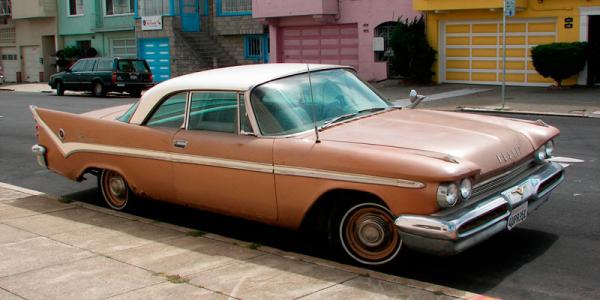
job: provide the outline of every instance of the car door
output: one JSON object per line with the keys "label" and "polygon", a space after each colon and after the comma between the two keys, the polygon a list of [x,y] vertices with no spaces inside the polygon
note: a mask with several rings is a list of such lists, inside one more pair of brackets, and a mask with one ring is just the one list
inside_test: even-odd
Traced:
{"label": "car door", "polygon": [[73,64],[65,74],[64,79],[65,88],[73,90],[82,90],[81,81],[81,74],[85,69],[86,64],[87,66],[87,60],[79,60]]}
{"label": "car door", "polygon": [[94,71],[97,61],[97,59],[90,59],[86,62],[84,70],[80,73],[80,79],[82,83],[82,89],[85,90],[92,90],[93,85],[92,83]]}
{"label": "car door", "polygon": [[[273,223],[277,218],[277,212],[272,159],[273,140],[260,138],[243,133],[251,131],[246,115],[243,111],[243,95],[235,92],[207,91],[195,91],[190,94],[187,126],[185,130],[177,132],[173,141],[175,186],[179,199],[193,206],[231,215]],[[238,101],[242,101],[241,114],[239,108]],[[240,130],[240,119],[244,130]]]}

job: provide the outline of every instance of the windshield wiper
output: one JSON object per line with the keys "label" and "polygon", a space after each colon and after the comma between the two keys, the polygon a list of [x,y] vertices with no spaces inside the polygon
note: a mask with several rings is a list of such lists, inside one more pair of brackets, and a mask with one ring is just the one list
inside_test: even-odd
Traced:
{"label": "windshield wiper", "polygon": [[327,128],[331,126],[335,123],[351,118],[357,115],[359,113],[357,112],[353,112],[355,113],[350,113],[341,115],[331,119],[324,122],[324,125],[320,126],[319,129],[320,130]]}
{"label": "windshield wiper", "polygon": [[384,110],[388,109],[384,107],[375,107],[373,108],[372,108],[360,110],[357,112],[358,114],[367,113],[375,112],[383,110]]}

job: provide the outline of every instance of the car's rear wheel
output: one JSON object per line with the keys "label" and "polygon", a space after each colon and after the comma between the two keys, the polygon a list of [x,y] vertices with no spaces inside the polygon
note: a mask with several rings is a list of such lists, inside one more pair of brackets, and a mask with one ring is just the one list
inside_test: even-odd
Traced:
{"label": "car's rear wheel", "polygon": [[334,246],[336,248],[349,258],[359,263],[366,265],[381,265],[389,262],[395,259],[399,253],[402,245],[402,241],[394,223],[394,218],[391,212],[385,206],[371,202],[356,202],[336,210],[331,219],[331,235]]}
{"label": "car's rear wheel", "polygon": [[57,81],[56,84],[56,92],[57,96],[63,96],[65,91],[64,86],[64,85],[61,81]]}
{"label": "car's rear wheel", "polygon": [[132,193],[126,181],[123,176],[116,172],[111,170],[102,170],[100,175],[98,178],[98,185],[103,197],[106,202],[108,206],[116,210],[124,210],[127,206],[132,196]]}
{"label": "car's rear wheel", "polygon": [[94,96],[99,97],[104,97],[106,94],[105,88],[101,82],[95,82],[93,86],[93,92]]}

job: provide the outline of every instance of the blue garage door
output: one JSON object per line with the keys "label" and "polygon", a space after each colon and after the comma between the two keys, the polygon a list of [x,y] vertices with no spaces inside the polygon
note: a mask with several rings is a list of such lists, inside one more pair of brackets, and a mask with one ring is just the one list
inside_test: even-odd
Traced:
{"label": "blue garage door", "polygon": [[155,82],[160,82],[170,78],[170,55],[169,38],[161,38],[159,39],[140,39],[139,41],[140,57],[145,59],[150,66],[153,76]]}

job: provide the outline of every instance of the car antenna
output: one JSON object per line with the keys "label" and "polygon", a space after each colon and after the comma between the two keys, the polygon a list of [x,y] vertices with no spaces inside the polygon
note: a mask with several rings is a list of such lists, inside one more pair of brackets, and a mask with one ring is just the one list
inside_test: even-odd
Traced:
{"label": "car antenna", "polygon": [[315,134],[316,135],[316,139],[315,143],[320,143],[319,131],[318,130],[316,118],[316,108],[314,100],[312,84],[310,71],[309,64],[306,64],[308,77],[310,92],[311,101],[312,105],[312,116]]}

